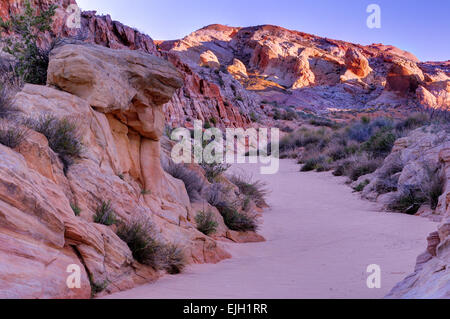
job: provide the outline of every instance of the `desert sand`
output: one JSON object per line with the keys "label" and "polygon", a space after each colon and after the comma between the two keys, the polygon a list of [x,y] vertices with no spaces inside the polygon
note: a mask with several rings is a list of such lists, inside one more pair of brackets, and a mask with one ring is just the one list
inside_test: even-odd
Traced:
{"label": "desert sand", "polygon": [[[111,295],[106,298],[159,299],[163,298],[188,299],[238,298],[253,299],[267,298],[282,299],[307,298],[382,298],[401,280],[413,271],[417,255],[425,251],[427,234],[436,229],[436,223],[420,217],[382,212],[376,204],[361,199],[346,185],[344,178],[337,178],[328,173],[299,173],[299,166],[291,161],[283,160],[278,175],[260,175],[257,165],[236,165],[231,169],[248,173],[267,183],[272,192],[269,197],[270,208],[264,214],[260,231],[268,242],[253,244],[224,244],[234,257],[216,265],[191,265],[182,275],[162,277],[159,281],[124,292]],[[381,267],[381,289],[371,289],[367,287],[367,265],[376,264]]]}

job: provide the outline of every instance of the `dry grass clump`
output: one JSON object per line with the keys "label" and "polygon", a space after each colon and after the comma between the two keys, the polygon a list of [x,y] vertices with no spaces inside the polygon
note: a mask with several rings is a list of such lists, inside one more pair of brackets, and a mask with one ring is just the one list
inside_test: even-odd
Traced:
{"label": "dry grass clump", "polygon": [[100,224],[104,225],[109,226],[116,224],[117,220],[116,218],[116,214],[112,206],[110,201],[104,202],[106,201],[102,201],[102,203],[97,207],[96,212],[94,216],[94,222]]}
{"label": "dry grass clump", "polygon": [[267,207],[266,197],[269,193],[268,189],[266,184],[260,181],[253,181],[251,177],[242,175],[235,174],[235,175],[230,176],[230,181],[239,188],[240,193],[247,198],[251,200],[259,207]]}
{"label": "dry grass clump", "polygon": [[77,121],[67,118],[60,119],[52,115],[44,115],[36,119],[28,119],[25,124],[37,132],[41,133],[47,138],[50,147],[59,157],[63,163],[66,172],[73,163],[75,158],[77,158],[81,156],[83,146],[81,140],[81,133],[79,130]]}
{"label": "dry grass clump", "polygon": [[197,225],[197,229],[201,232],[208,236],[216,232],[218,225],[218,224],[215,220],[214,216],[212,212],[207,212],[201,211],[196,215],[195,220]]}
{"label": "dry grass clump", "polygon": [[24,141],[30,131],[25,127],[17,123],[10,122],[5,120],[0,120],[0,143],[8,147],[13,149],[17,147]]}
{"label": "dry grass clump", "polygon": [[142,264],[150,266],[157,270],[165,270],[171,274],[176,274],[182,272],[186,264],[186,260],[183,250],[179,246],[161,241],[152,222],[147,218],[141,218],[133,220],[129,223],[120,223],[116,234],[127,244],[131,251],[135,260]]}
{"label": "dry grass clump", "polygon": [[167,161],[169,162],[163,163],[163,167],[166,172],[171,175],[175,178],[183,181],[191,202],[195,202],[201,199],[201,196],[203,192],[204,186],[205,188],[205,183],[202,177],[196,172],[187,168],[184,164],[176,164],[171,161]]}
{"label": "dry grass clump", "polygon": [[240,232],[255,231],[257,230],[258,226],[255,215],[253,216],[243,213],[239,212],[234,204],[225,201],[217,205],[216,207],[219,211],[224,219],[225,224],[229,229]]}
{"label": "dry grass clump", "polygon": [[210,164],[204,163],[200,166],[203,168],[205,172],[205,176],[210,183],[212,183],[216,182],[217,178],[219,177],[228,170],[231,166],[232,165],[224,164],[220,164],[214,163]]}

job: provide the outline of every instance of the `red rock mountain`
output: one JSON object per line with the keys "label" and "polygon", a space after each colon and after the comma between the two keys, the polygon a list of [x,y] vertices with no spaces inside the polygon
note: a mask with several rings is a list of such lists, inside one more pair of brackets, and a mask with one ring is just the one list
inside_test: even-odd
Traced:
{"label": "red rock mountain", "polygon": [[[238,28],[219,25],[210,25],[191,34],[181,40],[164,42],[159,45],[162,49],[175,54],[183,61],[209,81],[218,83],[217,72],[223,77],[225,73],[229,73],[249,91],[257,94],[261,100],[273,101],[281,105],[323,112],[330,109],[379,107],[418,106],[437,108],[450,108],[450,62],[434,62],[422,63],[412,54],[391,46],[376,44],[365,46],[320,37],[275,26],[267,25],[244,28]],[[227,87],[222,86],[222,90],[226,96]],[[214,69],[213,73],[207,69]]]}

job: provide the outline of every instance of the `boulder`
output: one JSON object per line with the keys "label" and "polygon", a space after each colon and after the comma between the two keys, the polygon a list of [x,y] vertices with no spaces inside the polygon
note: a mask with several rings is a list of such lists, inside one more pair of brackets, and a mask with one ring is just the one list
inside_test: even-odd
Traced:
{"label": "boulder", "polygon": [[347,69],[359,77],[364,78],[368,76],[372,70],[369,65],[369,63],[367,59],[359,50],[353,48],[349,48],[351,49],[348,49],[345,55],[345,62]]}

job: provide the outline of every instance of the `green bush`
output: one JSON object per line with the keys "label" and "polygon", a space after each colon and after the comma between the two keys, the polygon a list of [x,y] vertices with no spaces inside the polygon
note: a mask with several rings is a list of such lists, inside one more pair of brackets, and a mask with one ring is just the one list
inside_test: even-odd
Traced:
{"label": "green bush", "polygon": [[225,224],[228,228],[232,230],[241,232],[252,231],[256,231],[258,227],[256,221],[256,219],[245,214],[239,213],[233,204],[226,202],[222,202],[216,206],[219,211],[224,219]]}
{"label": "green bush", "polygon": [[37,119],[29,119],[26,124],[32,129],[46,136],[50,147],[55,153],[57,153],[64,165],[65,171],[73,164],[75,158],[79,157],[82,152],[82,144],[80,135],[78,131],[77,124],[68,118],[59,119],[51,115],[44,115]]}
{"label": "green bush", "polygon": [[362,192],[366,187],[366,186],[370,184],[370,180],[366,180],[357,185],[354,189],[356,192]]}
{"label": "green bush", "polygon": [[181,272],[186,263],[184,254],[182,249],[173,244],[167,244],[158,239],[158,236],[155,228],[152,222],[146,218],[139,219],[135,219],[129,223],[120,223],[117,232],[118,237],[126,243],[130,249],[135,260],[144,265],[150,266],[157,270],[165,270],[170,273],[173,274]]}
{"label": "green bush", "polygon": [[306,172],[315,170],[319,168],[325,161],[325,157],[323,156],[319,156],[315,157],[311,157],[305,160],[304,164],[301,169],[301,172]]}
{"label": "green bush", "polygon": [[389,131],[382,130],[370,137],[370,139],[363,145],[363,149],[370,153],[374,156],[379,157],[384,157],[391,152],[395,142],[397,138],[393,132]]}
{"label": "green bush", "polygon": [[4,122],[0,124],[0,143],[8,147],[13,149],[19,146],[25,139],[28,133],[28,130],[22,126],[16,123],[17,124],[8,123]]}
{"label": "green bush", "polygon": [[75,204],[71,203],[70,205],[76,217],[77,215],[77,217],[80,216],[81,212],[81,209]]}
{"label": "green bush", "polygon": [[209,235],[215,233],[218,226],[218,223],[215,221],[214,216],[212,212],[207,212],[207,213],[202,211],[197,214],[195,218],[198,230],[206,235]]}
{"label": "green bush", "polygon": [[367,159],[363,157],[361,157],[359,161],[355,161],[351,166],[349,169],[349,176],[352,181],[356,181],[357,180],[362,176],[373,173],[374,172],[382,165],[382,161],[379,159]]}
{"label": "green bush", "polygon": [[117,220],[116,219],[116,214],[111,205],[110,201],[107,202],[103,201],[102,202],[98,207],[96,210],[96,214],[94,216],[94,222],[100,224],[106,225],[107,226],[112,226],[110,225],[116,224]]}
{"label": "green bush", "polygon": [[45,84],[47,79],[47,72],[49,61],[49,50],[41,49],[38,44],[40,41],[40,35],[51,30],[52,19],[58,6],[52,5],[46,10],[42,10],[39,14],[31,5],[29,0],[24,2],[25,11],[21,14],[11,16],[9,21],[5,21],[0,18],[0,28],[6,32],[12,32],[14,35],[0,38],[4,45],[3,50],[15,57],[16,61],[15,69],[17,74],[27,83],[38,84]]}

